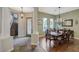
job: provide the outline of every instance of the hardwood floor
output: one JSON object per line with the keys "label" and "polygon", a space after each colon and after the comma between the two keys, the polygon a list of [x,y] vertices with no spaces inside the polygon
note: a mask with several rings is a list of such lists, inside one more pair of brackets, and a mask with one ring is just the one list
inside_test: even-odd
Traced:
{"label": "hardwood floor", "polygon": [[79,40],[74,39],[74,40],[69,42],[69,44],[66,43],[62,45],[58,45],[57,47],[53,47],[49,48],[49,51],[52,52],[52,51],[57,52],[79,52]]}
{"label": "hardwood floor", "polygon": [[[54,46],[48,47],[48,50],[46,51],[53,52],[79,52],[79,40],[75,39],[71,39],[69,43],[65,43],[61,45],[59,45],[55,47]],[[47,44],[48,44],[48,43],[47,42]],[[53,45],[53,44],[52,43],[52,45]]]}
{"label": "hardwood floor", "polygon": [[[38,46],[34,49],[31,48],[31,44],[29,44],[24,46],[18,47],[14,47],[16,48],[12,51],[15,52],[79,52],[79,40],[75,39],[70,41],[69,44],[65,43],[66,44],[59,45],[55,47],[54,46],[53,42],[51,42],[51,47],[49,46],[49,42],[48,40],[47,45],[45,39],[46,38],[43,38],[39,40]],[[30,43],[30,42],[31,41],[27,42]]]}

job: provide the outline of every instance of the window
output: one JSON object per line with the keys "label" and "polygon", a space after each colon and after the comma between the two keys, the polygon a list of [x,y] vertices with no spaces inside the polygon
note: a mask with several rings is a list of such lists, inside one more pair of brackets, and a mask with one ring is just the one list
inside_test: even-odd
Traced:
{"label": "window", "polygon": [[47,18],[43,18],[43,31],[46,31],[48,27],[47,24]]}
{"label": "window", "polygon": [[27,20],[27,35],[31,35],[32,31],[32,20],[33,19],[29,18]]}
{"label": "window", "polygon": [[50,28],[53,29],[54,27],[54,20],[52,19],[50,19]]}
{"label": "window", "polygon": [[60,18],[57,18],[56,23],[56,29],[62,29],[62,18],[58,19]]}

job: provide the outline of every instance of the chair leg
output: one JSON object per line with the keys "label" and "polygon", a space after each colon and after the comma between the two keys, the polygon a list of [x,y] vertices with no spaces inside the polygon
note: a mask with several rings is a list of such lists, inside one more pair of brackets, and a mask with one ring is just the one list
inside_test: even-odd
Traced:
{"label": "chair leg", "polygon": [[47,42],[47,37],[46,39],[46,44]]}
{"label": "chair leg", "polygon": [[57,45],[57,42],[55,40],[54,42],[54,47],[58,46]]}
{"label": "chair leg", "polygon": [[46,39],[46,47],[47,45],[47,37]]}
{"label": "chair leg", "polygon": [[67,38],[67,48],[69,45],[69,38]]}
{"label": "chair leg", "polygon": [[69,43],[69,37],[68,39],[68,45]]}
{"label": "chair leg", "polygon": [[47,43],[47,37],[46,39],[46,45]]}

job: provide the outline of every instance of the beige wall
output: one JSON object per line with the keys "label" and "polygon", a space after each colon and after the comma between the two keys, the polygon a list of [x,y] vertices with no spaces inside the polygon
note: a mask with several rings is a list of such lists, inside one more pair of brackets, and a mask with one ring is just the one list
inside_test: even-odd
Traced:
{"label": "beige wall", "polygon": [[[62,14],[61,13],[61,17],[64,21],[64,19],[73,19],[73,27],[63,27],[66,28],[74,30],[75,34],[75,37],[78,38],[79,38],[79,9],[77,10],[76,10]],[[77,20],[78,24],[75,23]]]}

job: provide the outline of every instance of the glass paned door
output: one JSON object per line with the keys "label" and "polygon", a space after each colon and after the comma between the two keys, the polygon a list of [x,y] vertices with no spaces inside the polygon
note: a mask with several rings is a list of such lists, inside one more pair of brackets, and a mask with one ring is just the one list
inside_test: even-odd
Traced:
{"label": "glass paned door", "polygon": [[27,29],[26,28],[27,35],[31,35],[32,31],[32,18],[27,18],[26,21],[26,27]]}

